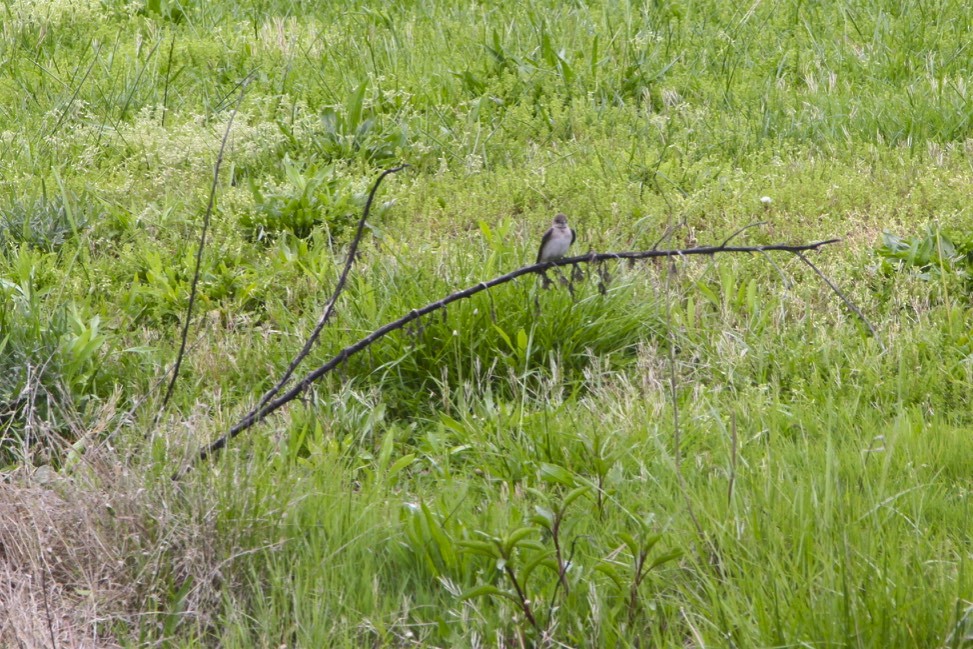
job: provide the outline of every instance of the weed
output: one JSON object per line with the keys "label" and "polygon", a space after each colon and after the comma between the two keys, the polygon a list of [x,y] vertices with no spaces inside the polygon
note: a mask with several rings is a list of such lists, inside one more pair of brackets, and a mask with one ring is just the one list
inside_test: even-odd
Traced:
{"label": "weed", "polygon": [[[970,162],[968,7],[956,0],[927,3],[606,3],[351,3],[16,0],[0,9],[0,484],[0,645],[74,644],[197,646],[965,646],[973,581],[967,565],[973,343],[969,332]],[[303,345],[333,287],[369,178],[399,160],[413,166],[386,189],[393,200],[371,215],[344,293],[305,364],[313,365],[403,314],[529,263],[553,213],[565,212],[578,232],[577,253],[718,244],[738,229],[749,244],[844,238],[809,258],[868,316],[884,349],[801,260],[762,256],[567,269],[548,291],[530,276],[450,305],[362,352],[241,438],[216,461],[174,485],[172,471],[251,408]],[[189,289],[191,259],[229,109],[249,78],[217,182],[211,240],[201,262],[197,315],[179,385],[156,428],[157,383],[174,356]],[[673,408],[678,408],[679,458],[673,455]]]}

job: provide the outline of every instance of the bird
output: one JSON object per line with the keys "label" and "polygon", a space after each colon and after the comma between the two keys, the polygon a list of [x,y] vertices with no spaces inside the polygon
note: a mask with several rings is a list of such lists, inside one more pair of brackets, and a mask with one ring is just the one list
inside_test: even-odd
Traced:
{"label": "bird", "polygon": [[543,236],[538,252],[536,263],[557,260],[564,256],[575,240],[577,234],[567,225],[567,216],[559,212],[555,217],[551,228],[547,230]]}

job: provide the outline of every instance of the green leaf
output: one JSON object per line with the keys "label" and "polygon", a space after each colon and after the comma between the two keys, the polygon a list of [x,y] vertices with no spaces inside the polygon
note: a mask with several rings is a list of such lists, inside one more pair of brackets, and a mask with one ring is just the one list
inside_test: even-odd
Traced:
{"label": "green leaf", "polygon": [[639,552],[639,545],[635,539],[632,535],[625,532],[622,532],[618,534],[619,539],[626,545],[630,552],[634,556],[638,556]]}
{"label": "green leaf", "polygon": [[661,540],[662,536],[661,534],[652,534],[648,536],[643,538],[641,544],[641,549],[646,552],[648,552]]}
{"label": "green leaf", "polygon": [[569,492],[564,498],[562,508],[565,509],[573,503],[577,499],[588,494],[591,488],[586,485],[582,485]]}
{"label": "green leaf", "polygon": [[467,433],[466,427],[460,422],[452,418],[445,414],[441,413],[440,416],[440,423],[447,428],[464,435]]}
{"label": "green leaf", "polygon": [[559,484],[570,487],[575,487],[577,482],[573,474],[566,469],[560,466],[548,463],[542,463],[539,468],[540,478],[546,482]]}
{"label": "green leaf", "polygon": [[599,75],[598,74],[599,67],[598,63],[599,47],[599,35],[595,34],[590,50],[590,74],[592,81],[596,81]]}
{"label": "green leaf", "polygon": [[500,336],[502,340],[506,343],[512,353],[517,351],[513,344],[512,341],[508,335],[503,329],[496,325],[493,325],[493,327],[497,332]]}
{"label": "green leaf", "polygon": [[526,564],[520,572],[523,582],[526,583],[530,578],[533,572],[537,567],[542,566],[547,568],[557,575],[559,571],[559,567],[554,557],[548,553],[543,553],[534,558]]}
{"label": "green leaf", "polygon": [[536,506],[535,509],[537,513],[531,520],[549,530],[553,529],[554,519],[555,517],[553,511],[540,506]]}
{"label": "green leaf", "polygon": [[452,541],[442,529],[440,524],[424,501],[420,505],[421,511],[430,535],[434,540],[439,549],[440,553],[447,565],[453,565],[455,562],[455,553]]}
{"label": "green leaf", "polygon": [[377,462],[378,471],[384,471],[386,467],[387,467],[394,449],[395,437],[395,429],[393,428],[387,431],[383,439]]}
{"label": "green leaf", "polygon": [[517,348],[523,357],[526,357],[526,353],[528,349],[528,345],[529,341],[528,336],[525,330],[522,328],[517,331]]}
{"label": "green leaf", "polygon": [[721,304],[719,297],[716,294],[707,284],[702,281],[697,281],[696,286],[697,292],[704,297],[715,306],[720,306]]}
{"label": "green leaf", "polygon": [[481,541],[465,540],[461,540],[456,542],[457,547],[462,551],[489,557],[494,558],[499,556],[499,549],[495,543]]}
{"label": "green leaf", "polygon": [[675,548],[656,557],[649,565],[649,570],[668,562],[672,561],[681,557],[684,553],[681,549]]}
{"label": "green leaf", "polygon": [[535,532],[535,528],[531,527],[522,527],[512,532],[503,539],[501,543],[505,556],[509,556],[514,548],[519,544],[527,537]]}
{"label": "green leaf", "polygon": [[558,67],[564,82],[567,85],[572,84],[574,79],[574,73],[570,65],[564,57],[560,53],[556,54]]}
{"label": "green leaf", "polygon": [[519,600],[514,593],[502,590],[493,585],[484,585],[475,587],[459,595],[461,600],[466,600],[478,597],[489,596],[497,596],[506,598],[518,604]]}
{"label": "green leaf", "polygon": [[555,67],[557,60],[557,55],[554,50],[549,33],[546,29],[542,28],[541,39],[541,50],[542,56],[547,64],[551,67]]}
{"label": "green leaf", "polygon": [[492,230],[487,222],[483,220],[478,220],[478,226],[481,232],[488,243],[492,243],[494,238]]}
{"label": "green leaf", "polygon": [[608,563],[599,563],[594,568],[595,571],[600,572],[610,578],[618,589],[624,589],[625,585],[623,580],[612,565]]}
{"label": "green leaf", "polygon": [[346,105],[345,128],[345,134],[351,134],[357,132],[361,124],[362,120],[364,100],[368,82],[365,80],[358,87],[349,97]]}
{"label": "green leaf", "polygon": [[414,453],[410,453],[398,459],[389,467],[388,472],[389,477],[392,477],[413,463],[416,457]]}

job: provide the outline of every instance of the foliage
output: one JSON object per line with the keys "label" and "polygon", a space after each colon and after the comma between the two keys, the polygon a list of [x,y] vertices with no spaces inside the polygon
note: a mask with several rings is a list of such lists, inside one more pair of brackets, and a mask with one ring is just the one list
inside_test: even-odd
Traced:
{"label": "foliage", "polygon": [[960,239],[956,242],[936,225],[928,225],[924,235],[904,239],[887,232],[883,234],[883,245],[877,250],[883,261],[883,267],[886,271],[909,270],[916,272],[918,277],[925,280],[939,280],[945,273],[965,280],[970,277],[970,267],[973,262],[973,239]]}
{"label": "foliage", "polygon": [[[967,560],[973,341],[970,335],[970,154],[968,8],[960,1],[850,3],[499,2],[360,3],[14,0],[0,12],[0,490],[0,543],[11,557],[0,557],[4,599],[0,645],[213,646],[969,646],[973,581]],[[754,243],[845,237],[843,244],[809,258],[865,312],[883,340],[874,340],[808,266],[784,255],[606,265],[551,272],[551,289],[533,275],[454,304],[354,356],[277,416],[234,441],[224,454],[174,484],[172,472],[244,413],[279,376],[312,330],[335,283],[368,185],[383,166],[412,165],[383,185],[336,314],[298,375],[396,317],[530,262],[553,213],[565,211],[578,232],[575,252],[718,244],[734,232]],[[159,390],[175,354],[217,151],[241,91],[220,175],[182,378],[167,411],[159,413]]]}
{"label": "foliage", "polygon": [[340,241],[344,239],[349,227],[354,225],[364,205],[364,196],[353,193],[348,181],[341,176],[333,166],[318,168],[315,164],[301,169],[286,156],[282,162],[285,182],[281,188],[272,186],[261,188],[251,181],[250,187],[253,197],[252,212],[244,216],[241,222],[246,229],[259,239],[273,236],[281,232],[288,232],[302,239],[308,238],[316,227],[324,227],[330,239]]}

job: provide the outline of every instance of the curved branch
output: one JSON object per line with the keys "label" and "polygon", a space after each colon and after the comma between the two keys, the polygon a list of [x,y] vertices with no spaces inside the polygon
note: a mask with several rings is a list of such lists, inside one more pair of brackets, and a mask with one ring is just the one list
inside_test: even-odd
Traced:
{"label": "curved branch", "polygon": [[[523,267],[488,281],[479,283],[410,312],[374,331],[357,342],[343,349],[331,359],[306,375],[286,392],[247,414],[225,434],[200,451],[194,462],[204,461],[224,448],[229,441],[299,396],[312,384],[350,358],[384,336],[405,326],[423,316],[443,308],[452,303],[529,274],[540,273],[550,268],[583,263],[594,263],[616,259],[640,260],[654,258],[698,255],[707,256],[723,253],[760,253],[772,251],[781,251],[797,254],[818,249],[823,246],[841,241],[838,239],[830,239],[808,244],[779,244],[744,247],[712,246],[678,250],[653,250],[610,253],[593,253],[538,263]],[[177,472],[172,479],[178,479],[184,472]]]}
{"label": "curved branch", "polygon": [[832,290],[845,304],[852,312],[856,314],[869,330],[873,337],[877,340],[879,345],[883,352],[887,350],[881,337],[878,334],[876,330],[863,313],[826,275],[801,252],[793,253],[804,263],[810,267]]}
{"label": "curved branch", "polygon": [[240,84],[240,91],[236,104],[232,110],[223,135],[218,155],[215,163],[207,208],[205,212],[198,245],[195,257],[195,267],[181,335],[180,345],[165,395],[157,417],[157,421],[171,399],[185,353],[190,325],[197,294],[201,273],[202,259],[205,248],[219,180],[219,174],[231,129],[238,110],[245,96],[247,87],[254,73],[252,71]]}
{"label": "curved branch", "polygon": [[278,383],[264,394],[258,404],[247,416],[251,416],[260,411],[283,387],[290,379],[297,367],[306,357],[317,340],[323,328],[333,313],[334,306],[345,285],[348,276],[356,257],[358,245],[361,241],[374,197],[382,180],[389,175],[404,169],[410,165],[401,165],[382,172],[375,181],[369,195],[349,250],[345,265],[338,282],[316,326],[300,351],[294,358]]}
{"label": "curved branch", "polygon": [[720,247],[725,247],[729,242],[742,233],[747,230],[756,227],[764,225],[768,222],[765,221],[761,221],[757,222],[754,222],[744,226],[737,230],[724,240]]}

